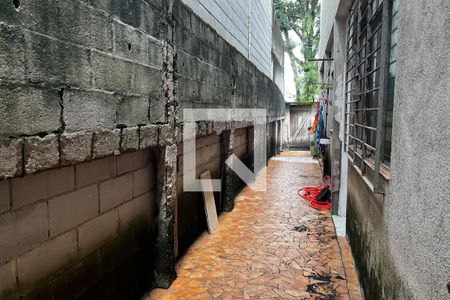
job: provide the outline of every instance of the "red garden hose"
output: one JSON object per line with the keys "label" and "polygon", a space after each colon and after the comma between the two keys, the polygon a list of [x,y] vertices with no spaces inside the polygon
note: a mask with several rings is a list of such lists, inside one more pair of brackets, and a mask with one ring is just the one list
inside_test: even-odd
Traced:
{"label": "red garden hose", "polygon": [[327,210],[331,209],[332,205],[330,198],[325,201],[318,201],[317,198],[318,195],[323,189],[328,188],[330,192],[332,187],[331,180],[330,176],[325,176],[324,179],[323,184],[319,186],[310,186],[304,187],[299,189],[297,193],[300,197],[307,201],[309,206],[316,209],[321,210]]}

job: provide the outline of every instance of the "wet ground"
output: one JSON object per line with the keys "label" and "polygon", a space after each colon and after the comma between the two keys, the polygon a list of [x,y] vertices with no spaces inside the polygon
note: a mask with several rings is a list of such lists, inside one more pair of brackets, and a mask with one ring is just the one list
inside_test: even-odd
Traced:
{"label": "wet ground", "polygon": [[297,189],[303,186],[321,184],[321,174],[319,165],[309,158],[309,152],[285,152],[279,157],[270,161],[267,170],[267,192],[254,192],[248,188],[244,189],[237,198],[235,209],[230,213],[224,213],[220,216],[218,229],[212,234],[204,233],[178,262],[177,267],[178,277],[168,290],[159,289],[153,290],[146,299],[354,299],[362,299],[349,248],[345,237],[337,238],[329,212],[320,212],[311,208],[295,194]]}

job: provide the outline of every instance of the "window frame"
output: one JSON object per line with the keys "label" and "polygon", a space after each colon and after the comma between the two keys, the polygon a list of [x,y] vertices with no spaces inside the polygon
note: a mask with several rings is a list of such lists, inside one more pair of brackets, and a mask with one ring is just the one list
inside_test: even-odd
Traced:
{"label": "window frame", "polygon": [[361,175],[370,181],[372,189],[378,193],[382,193],[384,189],[380,177],[390,180],[390,168],[382,161],[384,154],[386,101],[388,94],[392,13],[392,0],[355,0],[349,13],[347,23],[345,89],[345,118],[344,143],[345,151],[355,167],[357,167]]}

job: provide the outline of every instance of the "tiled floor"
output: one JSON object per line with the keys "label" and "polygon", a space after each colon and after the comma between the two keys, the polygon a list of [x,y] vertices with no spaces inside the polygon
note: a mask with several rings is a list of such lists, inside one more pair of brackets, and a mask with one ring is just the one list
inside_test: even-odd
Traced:
{"label": "tiled floor", "polygon": [[[362,299],[350,252],[345,237],[337,239],[329,212],[319,212],[310,208],[295,194],[298,188],[307,185],[316,185],[320,183],[321,174],[317,163],[276,160],[271,160],[267,169],[267,192],[254,192],[247,188],[236,198],[236,206],[232,213],[223,213],[219,219],[219,226],[214,234],[204,233],[177,264],[178,277],[169,290],[157,289],[152,291],[147,299],[354,299]],[[308,152],[290,152],[282,154],[285,157],[306,157]],[[341,255],[339,244],[343,250]]]}

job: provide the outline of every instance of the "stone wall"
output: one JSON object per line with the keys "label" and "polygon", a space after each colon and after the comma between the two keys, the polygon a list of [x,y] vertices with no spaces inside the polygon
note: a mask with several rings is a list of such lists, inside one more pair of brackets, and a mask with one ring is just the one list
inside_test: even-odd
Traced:
{"label": "stone wall", "polygon": [[[202,228],[198,210],[183,207],[183,199],[191,197],[180,191],[180,151],[183,108],[267,108],[269,126],[277,126],[284,114],[283,94],[275,83],[189,9],[178,1],[144,0],[77,0],[5,1],[0,3],[0,234],[3,245],[0,249],[0,295],[6,298],[21,296],[29,299],[58,297],[65,290],[67,298],[96,297],[98,291],[107,291],[112,299],[133,297],[138,293],[153,286],[167,287],[175,277],[175,259],[179,240],[186,248],[192,240],[187,232]],[[252,156],[251,124],[239,122],[200,122],[198,126],[201,169],[208,168],[228,186],[234,173],[223,167],[225,158],[234,151],[247,158]],[[234,196],[238,189],[226,189],[218,198],[218,208],[232,209]],[[135,193],[134,190],[147,189],[152,192]],[[47,260],[47,253],[54,253],[51,260]],[[193,201],[200,201],[197,194]]]}

